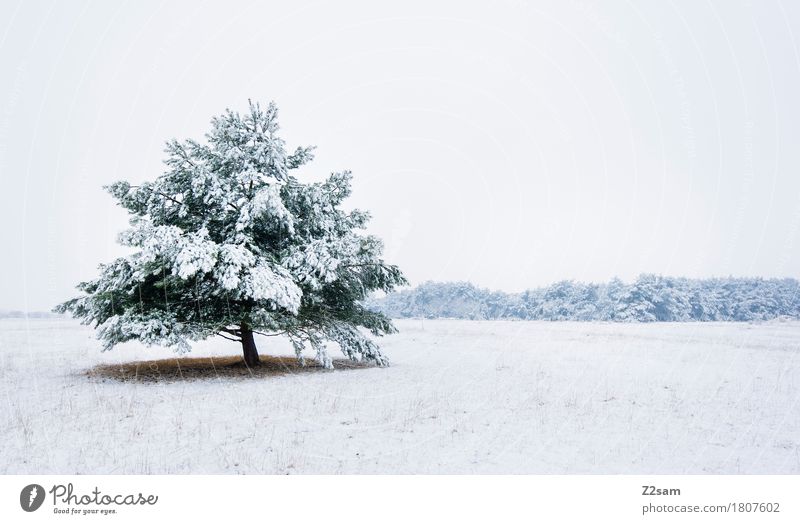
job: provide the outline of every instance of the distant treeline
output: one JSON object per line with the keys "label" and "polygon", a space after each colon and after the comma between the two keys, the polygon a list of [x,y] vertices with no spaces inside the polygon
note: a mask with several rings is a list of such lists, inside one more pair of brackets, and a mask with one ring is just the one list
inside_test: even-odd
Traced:
{"label": "distant treeline", "polygon": [[796,279],[730,278],[697,279],[675,278],[644,274],[629,284],[616,278],[605,284],[589,284],[564,280],[547,287],[534,289],[519,293],[507,293],[482,289],[466,282],[446,283],[427,282],[413,289],[404,290],[369,301],[368,306],[395,318],[507,319],[641,322],[674,321],[757,321],[781,317],[800,318],[800,285]]}

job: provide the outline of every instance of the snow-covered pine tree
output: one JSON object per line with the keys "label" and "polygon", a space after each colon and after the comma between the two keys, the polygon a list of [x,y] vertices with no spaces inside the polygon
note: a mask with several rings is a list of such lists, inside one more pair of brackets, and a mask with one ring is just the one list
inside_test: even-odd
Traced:
{"label": "snow-covered pine tree", "polygon": [[128,340],[174,347],[179,353],[190,350],[189,342],[217,335],[242,343],[245,363],[250,366],[260,363],[253,333],[283,334],[290,339],[300,360],[304,346],[312,347],[325,367],[332,367],[325,343],[333,340],[350,359],[388,363],[376,344],[358,330],[364,327],[376,336],[395,331],[387,316],[367,309],[361,303],[373,289],[387,292],[406,282],[399,268],[381,260],[382,244],[376,237],[361,234],[369,215],[359,210],[345,212],[338,207],[350,193],[350,172],[334,173],[322,183],[301,183],[290,171],[312,160],[312,148],[298,148],[290,155],[278,135],[277,106],[270,104],[264,109],[251,102],[245,115],[230,110],[212,120],[206,144],[192,140],[167,142],[166,171],[154,181],[135,186],[123,181],[106,188],[131,215],[131,228],[120,235],[120,243],[137,251],[100,267],[100,277],[77,285],[85,294],[57,306],[56,311],[72,313],[86,324],[94,324],[106,350]]}

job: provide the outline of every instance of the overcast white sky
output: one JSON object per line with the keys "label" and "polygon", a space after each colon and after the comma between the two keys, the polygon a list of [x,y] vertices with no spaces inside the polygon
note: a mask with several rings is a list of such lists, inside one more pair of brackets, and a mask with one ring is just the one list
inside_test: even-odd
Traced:
{"label": "overcast white sky", "polygon": [[800,5],[795,2],[526,2],[275,2],[25,2],[0,3],[0,308],[43,310],[74,294],[74,283],[94,277],[97,264],[123,253],[114,241],[128,219],[100,187],[118,179],[151,180],[161,172],[162,144],[168,138],[202,137],[213,114],[246,107],[247,99],[278,102],[289,146],[317,144],[317,159],[299,175],[310,180],[346,167],[355,171],[353,204],[374,213],[370,231],[385,239],[388,260],[401,266],[414,284],[427,280],[470,280],[481,286],[514,291],[563,279],[598,281],[650,272],[698,277],[717,275],[800,276]]}

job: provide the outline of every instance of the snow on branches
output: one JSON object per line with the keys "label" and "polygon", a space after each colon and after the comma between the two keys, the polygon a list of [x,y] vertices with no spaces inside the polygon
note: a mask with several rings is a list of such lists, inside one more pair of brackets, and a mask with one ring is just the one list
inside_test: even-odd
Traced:
{"label": "snow on branches", "polygon": [[386,363],[376,344],[359,331],[363,327],[377,336],[394,331],[387,317],[366,309],[360,304],[373,289],[388,291],[406,282],[399,269],[381,260],[382,245],[378,239],[361,233],[369,216],[359,210],[344,212],[338,207],[350,194],[351,173],[334,173],[322,183],[303,183],[291,172],[313,159],[312,148],[298,148],[290,154],[278,134],[277,109],[273,103],[264,108],[252,103],[244,115],[229,110],[212,120],[206,142],[172,140],[166,144],[166,171],[155,180],[135,186],[121,180],[106,188],[131,215],[131,228],[120,234],[118,241],[135,252],[102,267],[98,279],[78,285],[85,294],[57,307],[97,326],[98,334],[108,349],[123,341],[136,339],[144,343],[170,345],[181,351],[189,349],[189,342],[217,334],[245,339],[253,330],[277,332],[289,336],[299,356],[306,345],[315,350],[325,366],[330,364],[324,341],[335,341],[349,358]]}

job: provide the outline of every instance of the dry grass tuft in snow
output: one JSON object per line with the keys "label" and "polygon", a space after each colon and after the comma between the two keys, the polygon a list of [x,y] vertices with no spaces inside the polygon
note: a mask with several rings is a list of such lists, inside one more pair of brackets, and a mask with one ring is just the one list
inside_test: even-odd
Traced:
{"label": "dry grass tuft in snow", "polygon": [[[261,365],[254,367],[248,367],[240,356],[194,357],[171,358],[156,360],[137,361],[115,364],[103,364],[92,367],[86,373],[89,377],[116,380],[124,382],[167,382],[216,379],[221,378],[260,378],[288,374],[331,372],[314,359],[306,359],[304,366],[293,356],[275,356],[261,355]],[[344,359],[334,359],[333,364],[337,370],[342,370],[375,367],[374,363],[359,363]]]}

